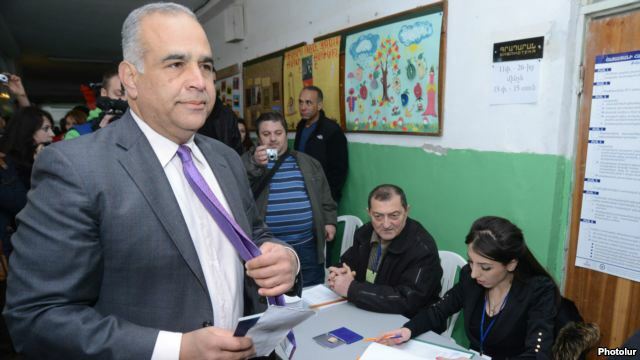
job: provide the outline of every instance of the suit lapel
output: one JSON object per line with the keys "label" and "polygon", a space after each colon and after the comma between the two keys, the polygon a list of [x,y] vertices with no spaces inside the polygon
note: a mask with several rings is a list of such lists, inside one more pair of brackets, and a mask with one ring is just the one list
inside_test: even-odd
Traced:
{"label": "suit lapel", "polygon": [[119,161],[133,180],[182,256],[192,272],[197,278],[203,290],[208,294],[207,288],[202,269],[185,221],[171,187],[161,166],[156,157],[150,144],[128,112],[119,122],[122,136],[116,145],[126,150],[119,155]]}

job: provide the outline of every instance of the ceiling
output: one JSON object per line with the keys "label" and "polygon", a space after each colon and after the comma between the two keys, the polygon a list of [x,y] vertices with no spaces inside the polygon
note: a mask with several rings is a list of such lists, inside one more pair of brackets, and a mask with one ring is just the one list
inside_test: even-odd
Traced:
{"label": "ceiling", "polygon": [[[122,58],[120,39],[121,24],[131,10],[151,1],[144,0],[3,0],[0,3],[0,58],[0,70],[11,70],[21,76],[31,101],[39,104],[48,103],[83,103],[84,100],[80,92],[80,84],[100,83],[103,72],[117,65]],[[196,12],[201,22],[207,21],[225,9],[234,0],[173,0],[184,5]]]}

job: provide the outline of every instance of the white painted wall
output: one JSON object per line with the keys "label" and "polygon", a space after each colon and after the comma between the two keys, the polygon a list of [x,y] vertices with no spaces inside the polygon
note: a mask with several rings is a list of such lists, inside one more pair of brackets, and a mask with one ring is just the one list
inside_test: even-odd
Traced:
{"label": "white painted wall", "polygon": [[[572,156],[574,136],[575,119],[569,117],[575,84],[573,67],[578,0],[449,0],[443,133],[443,137],[430,137],[399,135],[348,134],[348,141],[419,147],[425,144],[454,149],[470,149],[483,151],[522,152]],[[224,16],[220,14],[204,24],[213,47],[216,67],[223,67],[255,58],[305,41],[311,43],[313,38],[371,20],[429,4],[434,1],[404,0],[400,1],[376,0],[237,0],[244,5],[246,40],[231,44],[224,41]],[[489,106],[489,97],[493,43],[537,36],[545,36],[544,56],[541,64],[538,102],[534,104]]]}

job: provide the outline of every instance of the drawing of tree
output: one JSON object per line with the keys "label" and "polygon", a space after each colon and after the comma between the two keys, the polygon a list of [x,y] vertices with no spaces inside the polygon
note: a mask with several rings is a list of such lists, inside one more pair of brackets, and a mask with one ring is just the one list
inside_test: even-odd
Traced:
{"label": "drawing of tree", "polygon": [[400,58],[397,42],[389,37],[382,40],[375,54],[374,59],[375,71],[381,71],[381,81],[383,93],[382,99],[383,103],[389,101],[388,92],[389,83],[388,78],[389,70],[392,70],[394,74],[399,72],[398,61]]}

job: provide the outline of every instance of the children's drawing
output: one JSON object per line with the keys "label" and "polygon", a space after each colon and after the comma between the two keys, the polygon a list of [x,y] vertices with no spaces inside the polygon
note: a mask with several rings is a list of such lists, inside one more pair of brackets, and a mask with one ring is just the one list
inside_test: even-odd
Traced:
{"label": "children's drawing", "polygon": [[347,131],[365,131],[437,134],[440,130],[440,124],[438,104],[438,76],[440,65],[440,38],[443,12],[434,13],[377,27],[349,35],[346,39],[345,72],[345,110]]}

